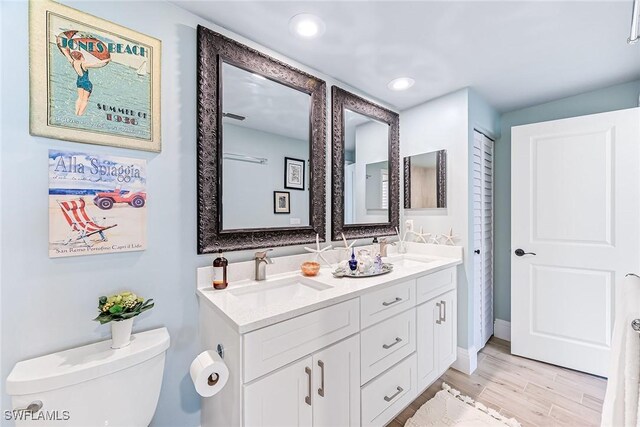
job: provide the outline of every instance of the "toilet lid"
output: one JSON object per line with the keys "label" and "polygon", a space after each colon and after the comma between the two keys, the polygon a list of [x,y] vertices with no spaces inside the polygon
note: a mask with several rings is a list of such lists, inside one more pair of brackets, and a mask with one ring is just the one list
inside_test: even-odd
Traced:
{"label": "toilet lid", "polygon": [[166,328],[159,328],[154,330],[133,334],[129,346],[119,349],[111,349],[111,340],[104,341],[47,355],[17,363],[9,375],[6,382],[6,391],[11,396],[37,393],[61,388],[107,375],[143,362],[160,354],[168,348],[170,343],[170,338]]}

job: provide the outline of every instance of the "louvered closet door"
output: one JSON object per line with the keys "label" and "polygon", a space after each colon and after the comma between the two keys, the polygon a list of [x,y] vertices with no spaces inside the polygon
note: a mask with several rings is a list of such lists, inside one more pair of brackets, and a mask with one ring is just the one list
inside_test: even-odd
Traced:
{"label": "louvered closet door", "polygon": [[474,137],[473,162],[474,227],[474,277],[475,303],[476,313],[480,313],[476,320],[476,336],[481,338],[477,349],[482,348],[493,334],[494,319],[493,310],[493,158],[494,141],[476,130]]}

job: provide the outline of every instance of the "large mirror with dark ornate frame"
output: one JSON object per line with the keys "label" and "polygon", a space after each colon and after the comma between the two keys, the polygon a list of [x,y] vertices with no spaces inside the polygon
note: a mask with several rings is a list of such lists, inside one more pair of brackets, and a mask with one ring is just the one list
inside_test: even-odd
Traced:
{"label": "large mirror with dark ornate frame", "polygon": [[199,25],[198,30],[198,162],[198,253],[301,244],[315,242],[317,233],[324,242],[325,216],[326,85],[324,81]]}
{"label": "large mirror with dark ornate frame", "polygon": [[339,240],[343,233],[346,238],[361,238],[382,236],[395,234],[399,223],[399,115],[394,112],[344,90],[334,86],[332,92],[332,240]]}

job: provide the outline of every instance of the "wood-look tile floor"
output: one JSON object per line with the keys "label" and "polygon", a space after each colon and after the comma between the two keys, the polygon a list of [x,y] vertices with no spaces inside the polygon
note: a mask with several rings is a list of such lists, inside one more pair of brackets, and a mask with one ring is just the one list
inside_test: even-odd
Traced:
{"label": "wood-look tile floor", "polygon": [[388,427],[401,427],[417,410],[440,390],[443,381],[470,397],[496,410],[508,417],[515,417],[523,426],[599,426],[602,407],[606,386],[605,379],[536,361],[511,355],[509,342],[492,338],[478,355],[478,369],[471,375],[467,375],[451,368],[390,423]]}

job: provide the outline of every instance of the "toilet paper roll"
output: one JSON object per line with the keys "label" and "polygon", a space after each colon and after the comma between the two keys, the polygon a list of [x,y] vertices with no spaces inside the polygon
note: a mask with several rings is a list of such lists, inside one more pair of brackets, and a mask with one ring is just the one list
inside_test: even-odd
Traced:
{"label": "toilet paper roll", "polygon": [[213,396],[222,390],[226,383],[229,377],[229,373],[228,368],[215,350],[209,350],[201,353],[194,359],[190,367],[190,374],[197,393],[204,397],[209,397]]}

